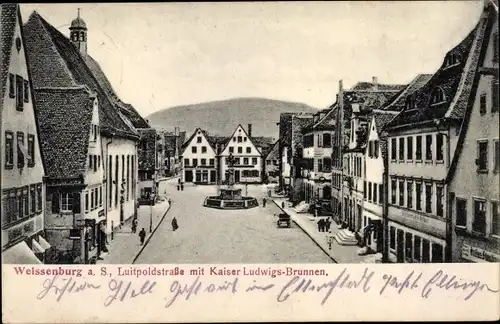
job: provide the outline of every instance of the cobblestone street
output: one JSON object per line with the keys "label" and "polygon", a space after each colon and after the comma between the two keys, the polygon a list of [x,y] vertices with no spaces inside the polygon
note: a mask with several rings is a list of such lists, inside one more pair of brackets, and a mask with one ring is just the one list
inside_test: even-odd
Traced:
{"label": "cobblestone street", "polygon": [[[175,181],[169,181],[166,195],[172,200],[172,206],[166,217],[152,237],[148,244],[137,259],[135,264],[182,263],[332,263],[330,259],[298,226],[293,223],[291,228],[277,228],[273,212],[278,214],[279,210],[268,197],[266,207],[262,207],[262,199],[265,193],[264,187],[259,185],[248,185],[248,194],[259,198],[259,207],[247,210],[221,210],[202,207],[205,196],[216,194],[217,190],[216,186],[197,186],[189,184],[185,186],[184,191],[177,191]],[[180,227],[176,232],[172,231],[171,222],[173,215],[177,218]],[[245,195],[245,188],[241,187]]]}

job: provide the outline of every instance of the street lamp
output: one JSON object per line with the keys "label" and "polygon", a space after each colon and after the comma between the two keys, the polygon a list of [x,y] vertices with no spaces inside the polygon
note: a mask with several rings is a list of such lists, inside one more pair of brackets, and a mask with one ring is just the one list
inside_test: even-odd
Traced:
{"label": "street lamp", "polygon": [[153,193],[150,197],[150,221],[149,232],[152,233],[152,226],[153,210],[154,199],[154,195]]}

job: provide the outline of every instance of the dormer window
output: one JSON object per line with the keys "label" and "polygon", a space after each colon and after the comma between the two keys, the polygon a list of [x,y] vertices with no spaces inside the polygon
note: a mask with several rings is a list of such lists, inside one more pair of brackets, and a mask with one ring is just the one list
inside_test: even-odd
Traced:
{"label": "dormer window", "polygon": [[446,58],[444,67],[446,68],[454,66],[459,64],[460,62],[460,58],[458,54],[449,54]]}
{"label": "dormer window", "polygon": [[416,101],[414,97],[413,96],[409,96],[406,98],[405,107],[407,110],[411,110],[416,108]]}
{"label": "dormer window", "polygon": [[430,103],[431,105],[435,105],[440,104],[446,101],[446,99],[443,90],[440,88],[436,88],[432,91],[431,95],[431,99]]}

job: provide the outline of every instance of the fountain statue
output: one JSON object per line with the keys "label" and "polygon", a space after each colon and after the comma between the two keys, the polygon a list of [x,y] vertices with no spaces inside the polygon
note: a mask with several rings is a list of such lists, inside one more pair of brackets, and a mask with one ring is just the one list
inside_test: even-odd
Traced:
{"label": "fountain statue", "polygon": [[204,205],[206,207],[224,209],[246,209],[258,206],[257,199],[250,197],[246,197],[242,195],[242,189],[235,187],[234,171],[234,167],[236,160],[234,156],[230,153],[227,161],[228,169],[226,173],[227,179],[227,184],[225,188],[219,188],[217,196],[210,196],[205,198]]}

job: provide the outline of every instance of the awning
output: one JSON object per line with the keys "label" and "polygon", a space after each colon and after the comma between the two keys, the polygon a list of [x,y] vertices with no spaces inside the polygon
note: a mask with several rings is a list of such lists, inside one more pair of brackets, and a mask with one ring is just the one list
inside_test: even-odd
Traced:
{"label": "awning", "polygon": [[38,253],[44,253],[45,251],[45,250],[34,238],[32,241],[32,248],[33,252]]}
{"label": "awning", "polygon": [[43,264],[35,255],[28,245],[24,241],[19,243],[8,249],[2,252],[2,262],[5,264]]}
{"label": "awning", "polygon": [[42,236],[38,236],[38,241],[39,243],[45,250],[50,248],[51,246]]}

